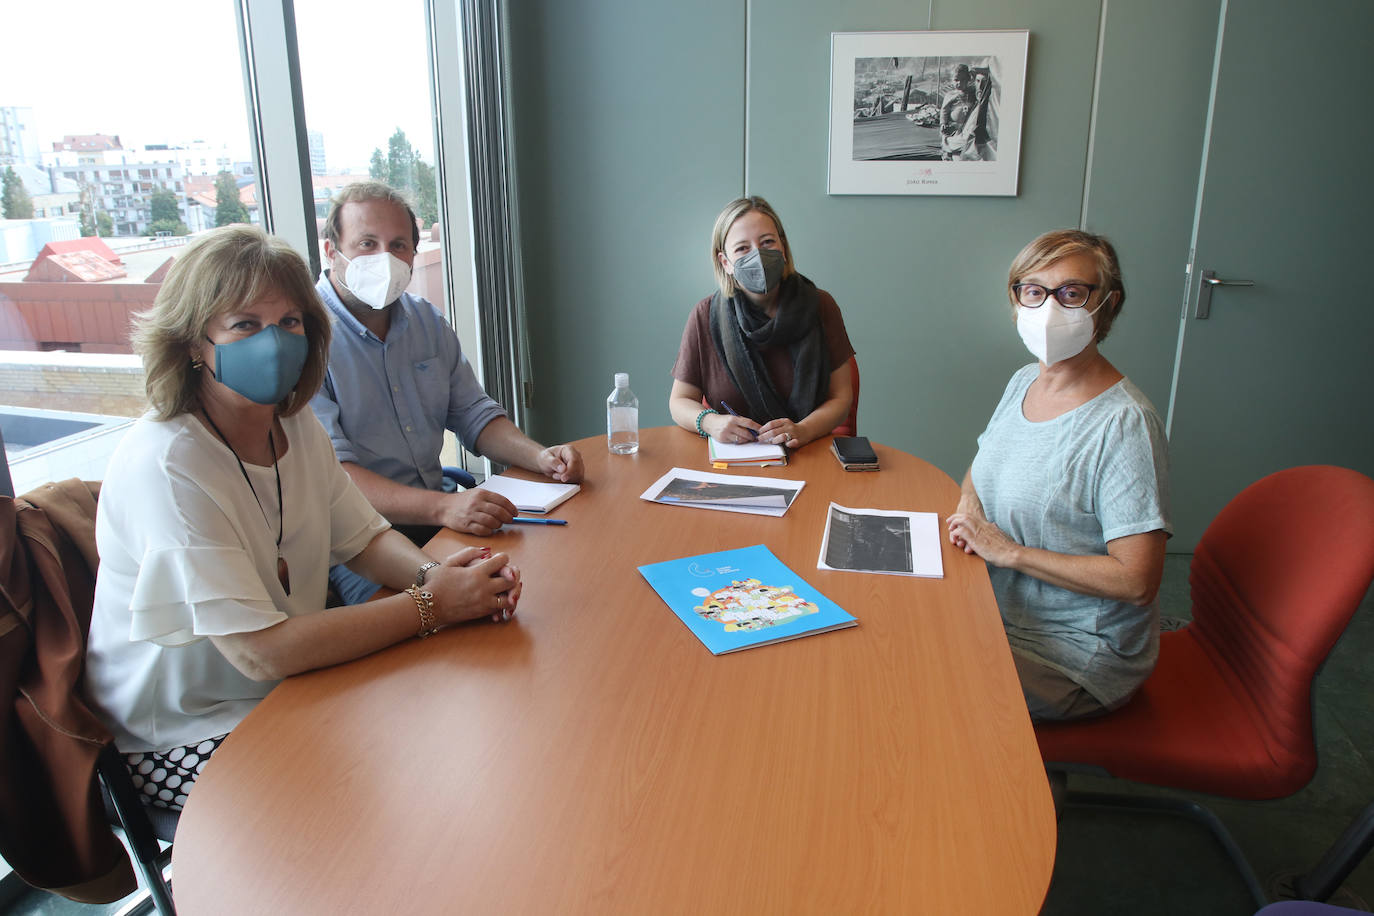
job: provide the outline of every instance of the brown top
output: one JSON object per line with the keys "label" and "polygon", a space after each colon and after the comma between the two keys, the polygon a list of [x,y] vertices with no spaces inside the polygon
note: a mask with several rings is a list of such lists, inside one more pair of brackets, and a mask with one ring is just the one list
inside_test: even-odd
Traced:
{"label": "brown top", "polygon": [[[824,571],[816,566],[828,503],[947,512],[958,502],[958,485],[927,462],[875,442],[882,471],[846,474],[825,445],[799,450],[786,467],[748,470],[746,475],[807,481],[783,518],[660,505],[637,497],[670,467],[704,468],[707,445],[691,431],[661,426],[643,430],[637,456],[610,456],[604,434],[575,443],[587,462],[584,490],[552,512],[568,526],[514,525],[487,539],[442,532],[429,549],[439,557],[468,542],[510,552],[525,578],[518,614],[509,624],[473,623],[283,682],[232,732],[200,776],[179,824],[174,859],[179,913],[292,914],[408,913],[883,913],[1035,914],[1044,900],[1055,858],[1056,823],[1047,781],[984,564],[942,540],[943,580]],[[856,627],[716,657],[682,624],[636,570],[642,564],[764,543],[785,565],[859,620]]]}
{"label": "brown top", "polygon": [[[747,401],[731,380],[727,368],[717,352],[710,334],[710,310],[711,296],[707,296],[694,307],[686,324],[677,360],[672,370],[672,377],[702,390],[710,406],[719,412],[722,399],[738,412],[747,416]],[[838,305],[829,293],[819,289],[819,314],[832,372],[844,365],[855,353],[848,336]],[[791,394],[793,383],[793,364],[787,346],[773,346],[759,349],[778,396],[785,403]],[[763,423],[775,418],[767,417],[749,417],[757,422]]]}

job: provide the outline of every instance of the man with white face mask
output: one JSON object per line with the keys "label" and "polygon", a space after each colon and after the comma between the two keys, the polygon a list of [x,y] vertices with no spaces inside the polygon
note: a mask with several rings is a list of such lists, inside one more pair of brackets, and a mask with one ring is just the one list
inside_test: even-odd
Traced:
{"label": "man with white face mask", "polygon": [[[569,445],[545,447],[525,436],[478,382],[454,332],[432,303],[406,293],[419,241],[419,229],[412,209],[400,193],[380,182],[361,182],[345,186],[336,196],[325,224],[325,268],[315,288],[335,321],[328,374],[311,406],[331,437],[338,459],[373,506],[395,526],[423,542],[439,526],[487,537],[517,514],[514,504],[484,488],[448,493],[439,458],[445,429],[452,430],[470,451],[565,482],[582,480],[583,458]],[[330,577],[347,604],[367,597],[376,587],[340,566]]]}

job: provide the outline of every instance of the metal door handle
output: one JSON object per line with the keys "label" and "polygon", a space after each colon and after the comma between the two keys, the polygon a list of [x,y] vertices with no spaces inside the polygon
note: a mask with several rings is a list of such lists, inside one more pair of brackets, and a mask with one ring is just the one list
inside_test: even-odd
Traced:
{"label": "metal door handle", "polygon": [[1194,318],[1199,319],[1208,319],[1210,312],[1210,302],[1212,290],[1220,286],[1239,286],[1250,287],[1256,285],[1251,280],[1219,279],[1214,271],[1203,271],[1201,278],[1201,283]]}

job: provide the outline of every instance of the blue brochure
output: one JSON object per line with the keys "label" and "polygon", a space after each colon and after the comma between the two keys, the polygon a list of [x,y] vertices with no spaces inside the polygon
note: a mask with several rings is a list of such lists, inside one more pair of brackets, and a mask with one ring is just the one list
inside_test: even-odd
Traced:
{"label": "blue brochure", "polygon": [[638,569],[663,600],[713,654],[717,655],[856,625],[857,621],[780,562],[764,544],[747,547],[642,566]]}

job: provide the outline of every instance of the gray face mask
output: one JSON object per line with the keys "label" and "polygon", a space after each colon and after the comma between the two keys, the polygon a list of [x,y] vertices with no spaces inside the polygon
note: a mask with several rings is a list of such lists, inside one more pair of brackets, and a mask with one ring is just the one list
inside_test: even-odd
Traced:
{"label": "gray face mask", "polygon": [[736,284],[745,290],[760,295],[767,294],[777,287],[782,278],[786,262],[785,256],[780,249],[754,249],[734,262],[733,278]]}

